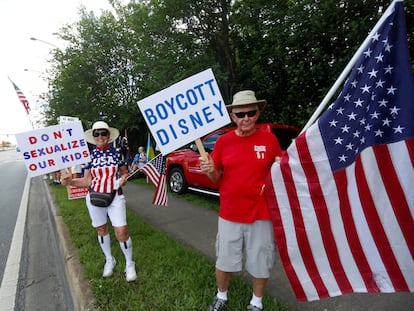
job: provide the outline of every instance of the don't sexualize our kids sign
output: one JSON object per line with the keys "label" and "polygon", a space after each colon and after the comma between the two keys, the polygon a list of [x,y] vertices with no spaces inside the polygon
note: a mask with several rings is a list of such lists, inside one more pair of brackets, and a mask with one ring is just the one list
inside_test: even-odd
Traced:
{"label": "don't sexualize our kids sign", "polygon": [[28,176],[33,177],[67,168],[78,164],[82,164],[90,161],[90,156],[87,143],[84,135],[84,131],[81,122],[73,122],[64,124],[52,126],[32,131],[16,134],[16,138],[28,171]]}
{"label": "don't sexualize our kids sign", "polygon": [[230,119],[213,73],[210,68],[204,71],[183,80],[138,102],[138,106],[156,142],[157,146],[163,155],[175,150],[186,144],[191,142],[229,123]]}

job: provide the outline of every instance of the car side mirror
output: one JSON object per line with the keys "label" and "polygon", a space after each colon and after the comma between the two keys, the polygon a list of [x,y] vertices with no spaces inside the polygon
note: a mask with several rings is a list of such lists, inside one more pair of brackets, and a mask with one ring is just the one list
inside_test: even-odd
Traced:
{"label": "car side mirror", "polygon": [[191,144],[190,147],[191,150],[198,153],[198,149],[196,144]]}

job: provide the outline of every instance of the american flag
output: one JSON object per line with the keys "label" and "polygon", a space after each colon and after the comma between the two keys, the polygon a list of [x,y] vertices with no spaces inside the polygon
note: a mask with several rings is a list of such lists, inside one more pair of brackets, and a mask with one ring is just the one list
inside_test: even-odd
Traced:
{"label": "american flag", "polygon": [[155,205],[161,205],[168,206],[168,197],[166,185],[165,162],[165,158],[160,154],[147,163],[140,169],[148,178],[154,186],[156,188],[154,196],[152,203]]}
{"label": "american flag", "polygon": [[403,3],[395,0],[390,7],[390,14],[372,36],[356,62],[339,96],[321,116],[318,121],[301,134],[287,150],[280,163],[273,165],[266,188],[266,192],[280,254],[288,277],[298,300],[310,301],[355,292],[414,292],[414,117],[414,84],[408,52]]}
{"label": "american flag", "polygon": [[29,114],[30,110],[29,103],[24,94],[14,82],[9,78],[10,81],[13,85],[15,89],[17,95],[20,101],[23,105],[27,114]]}
{"label": "american flag", "polygon": [[117,184],[118,172],[118,166],[123,163],[119,152],[112,146],[108,148],[102,149],[95,148],[91,152],[91,162],[85,168],[90,170],[92,175],[92,180],[91,187],[94,191],[101,192],[109,193],[118,188]]}

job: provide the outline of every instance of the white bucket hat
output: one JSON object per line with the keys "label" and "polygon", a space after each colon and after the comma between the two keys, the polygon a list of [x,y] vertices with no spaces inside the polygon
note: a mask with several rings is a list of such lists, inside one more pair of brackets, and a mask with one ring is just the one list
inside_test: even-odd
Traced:
{"label": "white bucket hat", "polygon": [[226,108],[230,111],[235,107],[253,104],[257,104],[259,109],[259,110],[263,110],[267,102],[266,100],[257,100],[254,91],[248,90],[243,90],[245,91],[240,91],[233,95],[233,101],[231,105],[226,105]]}
{"label": "white bucket hat", "polygon": [[106,129],[109,133],[109,143],[114,141],[119,135],[119,130],[115,128],[109,127],[107,123],[103,121],[98,121],[93,124],[92,129],[85,131],[85,136],[88,143],[95,144],[95,139],[94,141],[93,132],[96,130]]}

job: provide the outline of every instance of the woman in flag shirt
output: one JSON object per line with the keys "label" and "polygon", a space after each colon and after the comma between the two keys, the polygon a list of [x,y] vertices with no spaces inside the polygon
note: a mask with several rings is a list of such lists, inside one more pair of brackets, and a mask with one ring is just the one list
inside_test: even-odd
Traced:
{"label": "woman in flag shirt", "polygon": [[86,196],[86,203],[92,222],[92,226],[96,228],[98,235],[98,239],[101,248],[106,258],[106,262],[104,266],[103,277],[111,277],[117,262],[111,253],[109,228],[107,217],[111,220],[117,240],[118,240],[126,261],[125,273],[127,282],[135,281],[137,277],[135,269],[135,263],[132,258],[132,241],[127,229],[126,214],[126,202],[121,187],[127,183],[128,169],[126,163],[122,161],[120,153],[113,147],[109,143],[115,140],[119,135],[118,129],[109,127],[107,123],[102,121],[98,121],[93,124],[92,129],[87,130],[85,133],[86,140],[97,147],[91,151],[91,161],[85,168],[84,177],[72,179],[68,173],[62,180],[62,184],[78,187],[88,187],[91,191],[95,191],[99,193],[107,193],[116,192],[112,202],[106,207],[102,207],[92,204],[91,200],[90,193]]}

